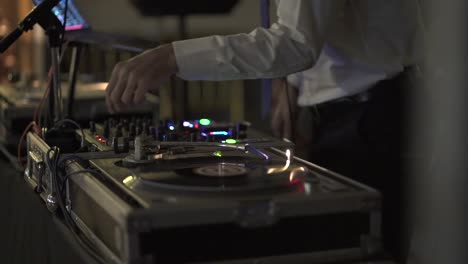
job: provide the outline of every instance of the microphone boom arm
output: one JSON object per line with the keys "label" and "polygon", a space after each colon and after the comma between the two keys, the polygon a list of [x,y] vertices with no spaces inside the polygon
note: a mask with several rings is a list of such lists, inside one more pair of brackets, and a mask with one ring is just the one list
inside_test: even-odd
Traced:
{"label": "microphone boom arm", "polygon": [[9,47],[21,37],[23,33],[28,31],[32,29],[35,24],[39,24],[46,31],[49,36],[51,46],[56,46],[60,45],[60,40],[64,32],[62,24],[56,16],[52,13],[52,9],[61,1],[59,0],[44,0],[43,2],[35,7],[18,25],[10,34],[0,41],[0,53],[4,53]]}

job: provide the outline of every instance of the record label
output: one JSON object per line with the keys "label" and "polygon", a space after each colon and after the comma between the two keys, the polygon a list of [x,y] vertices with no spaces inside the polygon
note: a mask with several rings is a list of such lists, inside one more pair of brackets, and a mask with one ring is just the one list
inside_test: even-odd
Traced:
{"label": "record label", "polygon": [[220,163],[220,164],[213,165],[196,168],[193,170],[196,175],[210,177],[232,177],[243,176],[247,174],[248,173],[248,169],[243,165],[231,164]]}

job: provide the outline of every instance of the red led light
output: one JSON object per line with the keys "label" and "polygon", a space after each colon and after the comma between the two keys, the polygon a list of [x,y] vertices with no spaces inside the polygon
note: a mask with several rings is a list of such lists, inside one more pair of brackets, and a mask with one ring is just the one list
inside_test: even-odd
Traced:
{"label": "red led light", "polygon": [[300,184],[304,182],[304,179],[302,178],[293,178],[295,179],[290,179],[290,184],[293,185]]}
{"label": "red led light", "polygon": [[99,135],[95,135],[96,140],[101,143],[105,143],[108,141]]}

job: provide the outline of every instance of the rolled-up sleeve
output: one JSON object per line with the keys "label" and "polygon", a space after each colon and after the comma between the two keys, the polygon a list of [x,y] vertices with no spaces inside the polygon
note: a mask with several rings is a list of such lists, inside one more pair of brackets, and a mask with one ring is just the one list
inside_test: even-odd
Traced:
{"label": "rolled-up sleeve", "polygon": [[247,34],[241,34],[225,36],[214,36],[174,42],[173,45],[179,70],[178,76],[187,80],[225,80],[271,78],[281,77],[310,68],[314,65],[322,49],[326,29],[333,13],[332,2],[343,2],[339,0],[279,0],[278,5],[278,22],[268,29],[258,28]]}

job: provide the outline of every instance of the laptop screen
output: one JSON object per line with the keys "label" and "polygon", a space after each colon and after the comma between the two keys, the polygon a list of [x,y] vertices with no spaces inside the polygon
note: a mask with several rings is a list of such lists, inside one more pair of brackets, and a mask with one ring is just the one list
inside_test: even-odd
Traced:
{"label": "laptop screen", "polygon": [[[73,0],[69,0],[68,6],[67,19],[65,30],[67,31],[71,31],[85,29],[89,28],[89,24],[87,22],[80,13],[77,8],[73,1]],[[53,12],[63,24],[64,20],[65,4],[66,0],[61,0],[59,4],[55,8],[54,6]],[[34,4],[37,5],[39,4],[44,0],[33,0]]]}

